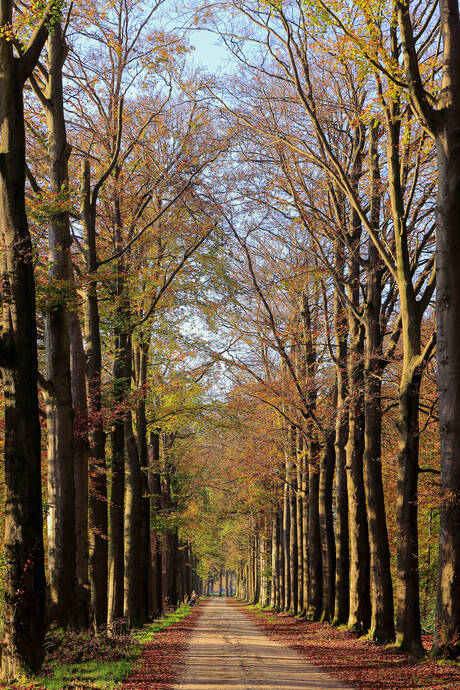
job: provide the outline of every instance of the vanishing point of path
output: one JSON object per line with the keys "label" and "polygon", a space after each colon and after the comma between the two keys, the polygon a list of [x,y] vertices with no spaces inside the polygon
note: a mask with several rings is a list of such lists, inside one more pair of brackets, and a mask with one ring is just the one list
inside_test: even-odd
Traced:
{"label": "vanishing point of path", "polygon": [[190,639],[188,647],[184,654],[180,676],[173,690],[347,690],[351,690],[350,686],[345,686],[317,667],[311,665],[294,651],[279,643],[271,640],[250,620],[242,613],[226,603],[225,599],[212,599],[207,602]]}

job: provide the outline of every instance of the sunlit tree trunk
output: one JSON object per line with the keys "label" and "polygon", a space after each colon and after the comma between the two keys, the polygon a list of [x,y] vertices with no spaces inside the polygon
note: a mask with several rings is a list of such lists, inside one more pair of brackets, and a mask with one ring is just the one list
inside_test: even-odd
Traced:
{"label": "sunlit tree trunk", "polygon": [[[129,345],[129,302],[126,295],[125,260],[122,256],[116,263],[114,281],[112,292],[115,301],[114,320],[114,358],[112,368],[114,402],[119,407],[112,425],[110,437],[111,443],[111,474],[109,511],[110,519],[109,550],[108,613],[107,623],[110,628],[115,620],[123,616],[124,602],[124,499],[125,477],[125,413],[123,409],[123,401],[129,393],[130,385],[130,365],[131,349]],[[112,216],[114,253],[120,252],[123,247],[123,228],[118,187],[119,169],[115,167],[112,193]]]}
{"label": "sunlit tree trunk", "polygon": [[307,443],[304,437],[302,437],[302,529],[302,550],[303,572],[303,593],[302,608],[301,612],[303,616],[306,616],[308,609],[309,575],[309,486],[308,459]]}
{"label": "sunlit tree trunk", "polygon": [[[124,498],[125,476],[125,448],[124,413],[114,421],[111,431],[111,470],[110,515],[109,565],[108,600],[108,625],[111,626],[115,620],[123,616],[124,588]],[[115,342],[115,357],[113,365],[113,377],[116,388],[115,393],[115,399],[120,405],[125,394],[129,380],[127,373],[128,339],[126,333],[118,333]]]}
{"label": "sunlit tree trunk", "polygon": [[89,498],[90,532],[90,553],[89,562],[90,572],[92,616],[97,626],[105,626],[107,622],[108,543],[107,485],[105,451],[105,436],[101,412],[102,408],[101,385],[102,358],[101,347],[96,273],[97,267],[96,246],[95,210],[91,202],[90,187],[90,164],[86,160],[83,164],[82,183],[82,216],[84,239],[84,256],[88,274],[84,292],[85,337],[87,361],[86,368],[88,395],[90,485]]}
{"label": "sunlit tree trunk", "polygon": [[83,629],[87,629],[89,625],[90,589],[89,585],[88,506],[89,495],[88,458],[89,454],[88,441],[88,419],[86,381],[86,360],[79,316],[75,311],[70,311],[69,316],[69,323],[71,358],[72,401],[74,412],[74,462],[75,494],[76,568],[75,572],[76,584],[76,625]]}
{"label": "sunlit tree trunk", "polygon": [[308,498],[309,504],[308,542],[309,562],[308,601],[307,619],[311,620],[319,620],[321,615],[323,594],[322,587],[322,561],[319,512],[319,455],[320,451],[318,443],[312,439],[309,445],[309,494]]}
{"label": "sunlit tree trunk", "polygon": [[[350,246],[349,267],[347,286],[348,298],[354,309],[348,308],[349,336],[348,371],[349,400],[348,439],[346,448],[347,470],[347,487],[349,512],[350,560],[350,604],[348,625],[360,631],[365,631],[369,629],[371,618],[370,591],[370,555],[364,479],[364,389],[364,328],[357,314],[360,310],[360,273],[359,250],[362,232],[361,223],[357,213],[352,208],[351,212],[349,239]],[[361,158],[364,145],[364,126],[356,126],[354,130],[352,184],[354,190],[358,187],[362,166]]]}
{"label": "sunlit tree trunk", "polygon": [[56,21],[48,39],[47,63],[48,73],[47,85],[40,97],[44,106],[48,133],[49,173],[50,186],[56,206],[50,220],[48,234],[48,251],[50,290],[45,316],[46,381],[44,389],[48,436],[48,567],[50,582],[50,618],[63,627],[75,620],[75,557],[76,551],[75,518],[74,449],[73,417],[71,387],[69,321],[69,304],[72,294],[70,280],[70,248],[71,242],[68,213],[66,207],[68,196],[68,162],[70,147],[67,142],[63,98],[62,71],[66,49],[60,22]]}
{"label": "sunlit tree trunk", "polygon": [[[383,643],[394,640],[394,618],[393,595],[390,561],[390,553],[386,520],[385,503],[382,475],[381,439],[382,433],[382,398],[381,394],[382,368],[382,356],[381,311],[383,270],[378,251],[373,243],[368,239],[368,258],[366,288],[366,303],[364,313],[366,336],[364,405],[365,409],[365,469],[370,542],[372,596],[372,616],[369,634],[370,638]],[[370,214],[374,229],[378,233],[380,218],[380,177],[376,138],[378,131],[376,123],[371,123],[369,130],[369,164],[372,182],[372,205]]]}
{"label": "sunlit tree trunk", "polygon": [[277,511],[272,517],[271,524],[272,533],[271,546],[271,576],[272,578],[270,594],[270,607],[274,609],[279,609],[279,540],[280,536],[279,523],[279,516]]}
{"label": "sunlit tree trunk", "polygon": [[296,515],[297,537],[297,583],[298,587],[297,598],[297,614],[301,613],[303,609],[303,543],[303,496],[302,492],[303,472],[303,449],[302,436],[298,429],[296,431]]}
{"label": "sunlit tree trunk", "polygon": [[142,516],[141,537],[142,541],[141,552],[141,570],[139,574],[142,578],[139,582],[142,594],[142,617],[146,616],[148,612],[149,590],[150,586],[148,578],[148,565],[150,561],[150,503],[148,487],[147,427],[146,416],[145,391],[147,384],[148,354],[148,344],[144,342],[143,334],[139,334],[139,342],[134,346],[133,367],[133,381],[137,396],[135,405],[134,426],[135,435],[139,452],[139,459],[141,472],[142,510]]}
{"label": "sunlit tree trunk", "polygon": [[402,326],[403,356],[402,370],[399,389],[399,400],[397,422],[398,437],[397,524],[397,605],[396,642],[401,648],[416,654],[422,654],[419,594],[418,529],[417,522],[417,489],[419,465],[419,397],[423,359],[421,351],[421,320],[424,309],[417,300],[411,278],[411,267],[408,246],[406,221],[403,202],[403,191],[401,187],[400,140],[401,123],[399,102],[396,98],[388,107],[386,112],[388,172],[390,183],[390,196],[393,217],[397,265],[397,276]]}
{"label": "sunlit tree trunk", "polygon": [[[126,455],[125,481],[124,560],[124,603],[123,607],[124,615],[132,624],[141,619],[143,612],[142,600],[143,592],[140,584],[143,580],[142,543],[142,482],[138,449],[133,431],[131,411],[127,411],[125,422],[125,433]],[[127,360],[131,365],[131,343]],[[131,378],[131,367],[129,367],[129,381]],[[175,600],[170,604],[175,605]],[[168,574],[172,577],[172,573]]]}
{"label": "sunlit tree trunk", "polygon": [[298,559],[297,536],[297,525],[296,494],[297,487],[295,466],[293,461],[296,453],[296,432],[295,427],[291,425],[288,435],[288,445],[286,459],[286,478],[288,490],[289,530],[289,545],[288,549],[289,567],[289,594],[287,610],[296,615],[298,606]]}
{"label": "sunlit tree trunk", "polygon": [[334,612],[335,590],[335,547],[333,523],[333,500],[332,495],[335,460],[334,438],[336,430],[332,430],[327,436],[321,456],[319,487],[319,515],[321,542],[322,572],[322,596],[321,621],[331,621]]}
{"label": "sunlit tree trunk", "polygon": [[[435,650],[452,644],[454,653],[458,653],[460,628],[460,510],[458,496],[460,489],[460,394],[460,349],[457,342],[460,325],[460,275],[458,269],[460,254],[459,230],[460,218],[459,188],[460,170],[457,144],[460,128],[460,27],[458,0],[439,0],[440,24],[443,40],[443,70],[438,102],[433,105],[428,99],[421,77],[411,16],[410,1],[395,0],[394,7],[397,14],[408,87],[415,111],[434,136],[438,155],[438,183],[436,249],[436,308],[438,353],[437,368],[441,449],[441,509],[439,563],[434,646]],[[403,331],[408,347],[400,390],[400,407],[398,418],[400,445],[398,472],[398,494],[399,519],[407,519],[398,539],[398,590],[397,641],[400,646],[416,653],[422,653],[419,614],[417,530],[416,510],[417,488],[415,473],[419,462],[415,458],[418,442],[407,434],[404,413],[415,414],[410,394],[418,395],[416,370],[421,363],[416,346],[410,353],[414,324],[414,303],[402,305],[402,314],[406,317]],[[396,148],[393,153],[393,186],[398,194],[396,174],[399,161]],[[398,144],[399,128],[393,117],[393,143]],[[394,231],[404,234],[405,228],[396,226]],[[395,53],[399,44],[394,37]],[[415,376],[411,382],[409,368]],[[409,420],[418,425],[418,418]]]}
{"label": "sunlit tree trunk", "polygon": [[[149,569],[150,573],[149,581],[150,585],[149,609],[151,614],[156,616],[157,612],[161,612],[162,602],[162,579],[161,575],[162,571],[162,553],[160,532],[154,528],[151,534],[151,545],[150,550],[151,564]],[[149,492],[151,499],[151,511],[153,519],[157,518],[160,513],[161,507],[161,483],[159,470],[160,466],[160,436],[158,432],[152,432],[150,435],[150,443],[148,451],[149,465],[148,480]]]}
{"label": "sunlit tree trunk", "polygon": [[[349,563],[350,551],[349,547],[348,502],[346,460],[346,446],[348,438],[348,388],[347,381],[348,323],[342,299],[338,290],[335,290],[334,301],[334,322],[336,345],[336,380],[337,392],[335,440],[336,473],[335,480],[336,508],[336,524],[335,529],[336,543],[335,601],[333,621],[334,625],[343,625],[348,622],[349,614]],[[339,275],[343,275],[344,263],[344,256],[341,242],[336,240],[334,248],[335,258],[335,267]]]}
{"label": "sunlit tree trunk", "polygon": [[291,598],[290,560],[290,500],[289,477],[287,464],[286,462],[285,473],[284,495],[283,508],[283,527],[282,531],[283,537],[283,559],[284,573],[283,577],[284,591],[283,611],[289,611]]}

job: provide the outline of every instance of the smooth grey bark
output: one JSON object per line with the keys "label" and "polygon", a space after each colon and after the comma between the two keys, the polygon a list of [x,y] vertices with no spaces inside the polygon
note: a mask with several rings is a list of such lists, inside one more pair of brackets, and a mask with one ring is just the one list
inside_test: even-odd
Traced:
{"label": "smooth grey bark", "polygon": [[[111,444],[111,478],[109,511],[110,517],[109,550],[108,613],[107,625],[111,628],[115,620],[124,616],[124,528],[125,450],[125,420],[126,414],[123,410],[123,402],[130,390],[130,366],[131,350],[129,338],[129,302],[126,295],[125,257],[120,257],[116,264],[112,293],[115,301],[114,328],[114,358],[112,369],[114,396],[115,403],[119,408],[113,423],[110,436]],[[115,253],[121,252],[123,245],[123,226],[118,188],[119,170],[115,165],[113,187],[111,191],[112,205],[113,244]]]}
{"label": "smooth grey bark", "polygon": [[[149,614],[155,616],[162,610],[162,580],[161,576],[162,570],[162,558],[161,539],[159,531],[154,527],[151,533],[149,580],[150,585],[149,596]],[[149,464],[148,475],[148,485],[151,502],[151,514],[153,519],[157,518],[160,513],[161,507],[161,491],[160,466],[160,435],[158,431],[154,431],[150,433],[150,441],[148,449],[148,460]]]}
{"label": "smooth grey bark", "polygon": [[319,454],[320,450],[317,441],[311,440],[309,444],[309,493],[308,497],[309,507],[308,541],[309,563],[308,594],[308,601],[307,618],[312,621],[319,620],[321,615],[323,594],[322,579],[322,557],[320,528],[319,505]]}
{"label": "smooth grey bark", "polygon": [[149,609],[149,591],[151,587],[148,576],[149,565],[151,561],[150,552],[150,503],[148,481],[147,423],[146,418],[146,411],[145,392],[147,385],[148,361],[148,345],[144,340],[144,334],[140,333],[133,352],[133,385],[136,392],[136,399],[135,410],[133,419],[135,436],[139,453],[139,459],[141,475],[141,495],[140,499],[142,504],[141,541],[141,567],[139,575],[139,585],[141,589],[141,612],[143,617],[147,616]]}
{"label": "smooth grey bark", "polygon": [[67,142],[64,107],[62,70],[67,49],[60,22],[56,20],[48,39],[47,65],[48,79],[40,99],[44,107],[48,133],[49,176],[51,192],[55,195],[57,209],[50,220],[48,235],[48,252],[50,291],[45,316],[46,385],[44,389],[48,436],[48,566],[50,582],[50,618],[62,627],[75,622],[75,578],[76,558],[74,451],[73,443],[74,439],[71,382],[69,324],[69,303],[73,295],[70,282],[70,252],[71,238],[68,212],[59,209],[60,205],[64,205],[68,192],[68,163],[70,148]]}
{"label": "smooth grey bark", "polygon": [[[138,448],[133,431],[131,411],[127,411],[125,421],[126,462],[125,475],[125,493],[124,548],[124,601],[123,608],[124,616],[128,618],[131,624],[141,619],[144,613],[143,606],[143,594],[142,589],[139,585],[139,579],[142,583],[142,531],[142,482]],[[129,353],[126,359],[127,363],[128,380],[131,380],[132,347],[129,339],[128,349]],[[176,605],[176,601],[171,601],[172,605]]]}
{"label": "smooth grey bark", "polygon": [[[349,267],[346,288],[349,300],[348,317],[349,342],[348,361],[348,386],[349,390],[348,417],[348,437],[346,449],[347,488],[349,512],[350,561],[350,600],[348,625],[360,631],[367,631],[370,625],[371,615],[370,590],[370,554],[364,476],[364,329],[359,315],[361,308],[360,300],[361,286],[360,246],[362,234],[362,225],[358,213],[352,208],[350,212],[350,224],[348,240],[349,252],[348,263]],[[363,125],[359,125],[354,128],[352,157],[353,163],[350,178],[352,188],[357,190],[362,170],[362,155],[365,143],[365,129]]]}
{"label": "smooth grey bark", "polygon": [[[385,506],[385,500],[382,475],[382,451],[381,447],[382,415],[382,375],[384,367],[382,346],[381,311],[384,268],[381,263],[378,251],[373,243],[368,238],[368,247],[365,306],[363,315],[366,333],[364,378],[365,382],[364,401],[365,423],[365,477],[367,497],[370,542],[372,614],[369,634],[370,638],[383,643],[394,641],[394,613],[390,555]],[[369,167],[371,174],[371,205],[370,216],[376,233],[379,233],[380,213],[380,173],[377,144],[378,134],[378,123],[371,122],[369,129]]]}
{"label": "smooth grey bark", "polygon": [[71,359],[72,402],[74,413],[74,468],[75,490],[75,504],[76,564],[75,568],[76,587],[75,620],[78,627],[85,629],[89,628],[90,606],[88,526],[89,488],[88,461],[89,454],[88,439],[88,418],[86,384],[86,359],[79,316],[74,310],[69,312],[69,324]]}
{"label": "smooth grey bark", "polygon": [[[336,548],[335,599],[333,621],[334,625],[346,625],[349,617],[349,594],[350,588],[349,581],[350,571],[349,562],[350,556],[348,518],[348,499],[346,461],[346,446],[348,438],[348,395],[347,372],[348,340],[348,322],[340,292],[336,289],[334,295],[334,326],[336,345],[335,363],[336,367],[336,409],[335,444],[336,472],[335,483],[336,505],[336,522],[335,526]],[[343,279],[345,257],[341,239],[336,238],[334,245],[334,265],[339,279]]]}
{"label": "smooth grey bark", "polygon": [[[114,421],[111,431],[111,480],[110,503],[109,565],[108,600],[108,627],[112,626],[114,621],[123,616],[124,589],[124,499],[125,477],[125,450],[124,413]],[[129,380],[127,368],[127,358],[129,353],[128,338],[125,332],[118,332],[116,336],[115,351],[115,357],[112,370],[114,382],[117,389],[115,393],[117,402],[121,403],[129,385]]]}
{"label": "smooth grey bark", "polygon": [[333,483],[335,463],[335,452],[334,445],[335,429],[332,429],[325,441],[321,456],[319,487],[319,517],[321,540],[322,578],[322,595],[321,620],[327,622],[331,621],[334,613],[335,593],[335,542],[333,524]]}
{"label": "smooth grey bark", "polygon": [[108,549],[108,523],[105,445],[105,435],[101,413],[102,407],[101,375],[102,369],[102,358],[96,272],[97,268],[95,215],[96,207],[96,197],[90,193],[90,170],[89,161],[85,160],[82,167],[82,183],[81,192],[82,200],[81,217],[83,226],[85,267],[88,273],[84,294],[85,337],[87,358],[86,369],[89,423],[88,428],[90,477],[89,507],[90,523],[90,552],[89,561],[91,592],[91,611],[92,617],[98,627],[107,625]]}

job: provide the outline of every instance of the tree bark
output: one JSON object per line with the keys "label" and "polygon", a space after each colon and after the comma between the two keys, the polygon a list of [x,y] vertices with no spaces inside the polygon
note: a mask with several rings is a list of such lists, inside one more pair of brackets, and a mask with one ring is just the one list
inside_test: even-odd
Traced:
{"label": "tree bark", "polygon": [[[162,571],[162,556],[161,541],[159,531],[154,528],[151,537],[151,542],[150,555],[151,559],[149,585],[150,583],[149,609],[150,613],[156,617],[161,611],[162,607],[162,579],[161,575]],[[159,470],[160,466],[160,436],[158,432],[152,432],[150,435],[150,443],[148,451],[149,464],[148,479],[149,492],[151,499],[151,511],[153,519],[157,518],[161,509],[161,483]]]}
{"label": "tree bark", "polygon": [[[364,311],[364,318],[366,333],[364,408],[365,418],[365,468],[370,544],[372,595],[372,613],[369,637],[374,640],[383,643],[394,641],[394,609],[389,546],[382,475],[381,442],[382,420],[381,388],[383,366],[381,320],[382,283],[383,271],[377,249],[369,238],[366,289],[366,303]],[[380,176],[376,137],[377,133],[377,124],[372,122],[369,129],[369,165],[372,179],[371,218],[375,232],[378,233],[380,218]]]}
{"label": "tree bark", "polygon": [[[139,585],[139,578],[142,582],[142,536],[141,532],[142,524],[142,484],[138,450],[132,429],[131,414],[128,412],[125,425],[126,460],[125,481],[125,515],[124,544],[125,548],[124,571],[124,615],[133,624],[141,619],[143,611],[142,600],[142,591]],[[168,575],[172,578],[172,572]],[[172,602],[174,606],[176,602]]]}
{"label": "tree bark", "polygon": [[323,580],[322,591],[322,601],[321,620],[327,622],[331,621],[334,612],[335,592],[335,548],[333,522],[333,504],[332,495],[335,460],[335,454],[333,442],[335,431],[329,434],[322,452],[319,487],[319,512],[321,543],[322,571]]}
{"label": "tree bark", "polygon": [[141,551],[141,573],[142,579],[139,583],[142,595],[141,605],[143,618],[148,614],[149,593],[148,568],[151,561],[150,552],[150,502],[148,484],[147,424],[146,417],[145,391],[147,383],[148,355],[148,344],[144,342],[143,334],[139,335],[139,341],[134,348],[133,367],[133,377],[135,389],[137,393],[134,420],[134,429],[139,453],[140,471],[141,469],[142,513],[141,538],[142,542]]}
{"label": "tree bark", "polygon": [[309,571],[308,594],[308,603],[307,618],[312,621],[319,620],[321,616],[323,594],[322,587],[322,560],[320,526],[319,507],[319,461],[318,457],[319,453],[319,448],[317,442],[311,441],[309,448],[309,518],[308,533]]}
{"label": "tree bark", "polygon": [[[458,269],[460,254],[459,232],[460,214],[459,188],[460,170],[457,144],[460,130],[460,27],[458,0],[439,0],[440,24],[443,40],[443,59],[442,82],[437,103],[433,107],[427,97],[420,74],[409,1],[395,0],[407,81],[411,98],[416,113],[433,134],[436,142],[438,161],[437,228],[436,237],[436,307],[438,364],[437,369],[439,413],[441,448],[441,501],[439,559],[434,650],[449,648],[454,655],[459,653],[460,619],[460,506],[458,498],[460,494],[460,350],[457,343],[460,326],[460,275]],[[407,639],[408,646],[420,652],[417,622],[413,622],[411,633],[416,637]],[[406,635],[398,629],[397,636],[404,645]],[[415,535],[404,535],[409,547]],[[406,402],[406,392],[401,390],[400,399]],[[401,466],[401,483],[404,470]]]}
{"label": "tree bark", "polygon": [[90,163],[86,160],[83,164],[82,179],[82,216],[84,239],[84,254],[88,275],[84,293],[85,338],[87,359],[86,369],[89,425],[89,434],[90,490],[89,496],[90,548],[89,566],[90,570],[92,618],[97,626],[105,626],[107,622],[108,543],[107,485],[105,451],[105,436],[101,414],[102,408],[101,374],[102,362],[96,272],[97,268],[95,219],[90,197]]}
{"label": "tree bark", "polygon": [[60,209],[65,205],[68,193],[68,163],[70,148],[67,142],[64,110],[62,72],[66,49],[60,22],[56,21],[49,36],[47,60],[48,78],[43,100],[48,131],[49,175],[51,192],[54,196],[56,208],[50,221],[48,235],[48,251],[50,291],[45,316],[46,379],[48,384],[44,390],[48,436],[48,567],[50,583],[50,602],[49,617],[63,627],[75,622],[75,576],[76,560],[74,451],[73,415],[71,385],[69,322],[69,302],[72,297],[70,278],[70,248],[71,242],[68,211]]}
{"label": "tree bark", "polygon": [[[347,286],[348,298],[354,309],[348,308],[349,340],[348,369],[349,401],[349,418],[348,439],[346,449],[347,487],[349,511],[350,561],[350,600],[348,625],[360,631],[368,631],[371,619],[370,588],[370,555],[364,477],[364,342],[364,330],[358,315],[360,308],[360,269],[359,250],[362,232],[361,221],[356,211],[352,208],[351,213],[349,239],[350,250]],[[362,169],[362,162],[361,158],[364,145],[364,127],[357,125],[354,130],[353,153],[353,167],[351,177],[352,188],[357,190]]]}
{"label": "tree bark", "polygon": [[23,86],[37,60],[46,38],[45,26],[34,45],[35,59],[30,67],[21,59],[14,58],[13,43],[7,38],[13,17],[13,2],[5,1],[0,6],[0,120],[1,125],[0,192],[0,224],[2,248],[2,332],[0,344],[0,361],[5,401],[5,530],[4,545],[5,567],[4,632],[1,671],[3,678],[16,678],[25,673],[38,671],[44,655],[43,642],[46,628],[45,605],[45,584],[41,476],[41,441],[37,384],[38,373],[35,289],[31,242],[25,208],[25,141],[23,99]]}
{"label": "tree bark", "polygon": [[[116,270],[112,292],[115,302],[114,325],[114,359],[112,369],[114,396],[114,402],[118,407],[111,431],[111,472],[109,560],[108,603],[108,627],[112,626],[114,621],[124,615],[124,528],[125,452],[125,422],[126,414],[122,407],[130,389],[131,351],[129,335],[130,325],[129,299],[126,294],[125,261],[123,256],[117,261]],[[118,187],[119,170],[116,165],[114,173],[114,181],[112,193],[112,205],[113,243],[115,252],[120,252],[123,247],[123,227]]]}
{"label": "tree bark", "polygon": [[[342,299],[337,288],[334,295],[334,322],[336,345],[336,387],[337,391],[335,441],[336,473],[335,487],[336,499],[336,561],[335,584],[335,601],[333,621],[334,625],[345,625],[349,618],[350,569],[349,564],[350,556],[348,518],[348,500],[346,458],[346,446],[348,438],[348,419],[349,413],[347,375],[348,337],[348,323]],[[334,263],[338,275],[343,277],[344,265],[344,254],[341,239],[336,239],[334,249]]]}
{"label": "tree bark", "polygon": [[75,577],[76,581],[76,625],[82,629],[87,629],[89,625],[90,609],[89,564],[88,527],[89,485],[88,474],[89,466],[88,459],[89,455],[88,436],[88,415],[85,370],[86,366],[86,358],[84,350],[80,321],[78,315],[74,310],[69,313],[69,323],[71,355],[72,402],[74,413],[74,466],[75,488],[76,563]]}
{"label": "tree bark", "polygon": [[[111,475],[110,514],[109,565],[108,600],[108,627],[112,626],[114,621],[124,615],[124,500],[125,478],[125,443],[124,414],[120,412],[111,429],[111,458],[112,468]],[[113,379],[115,387],[115,401],[120,405],[125,397],[129,383],[127,359],[130,354],[127,333],[118,332],[116,337],[115,346],[115,357],[113,365]]]}

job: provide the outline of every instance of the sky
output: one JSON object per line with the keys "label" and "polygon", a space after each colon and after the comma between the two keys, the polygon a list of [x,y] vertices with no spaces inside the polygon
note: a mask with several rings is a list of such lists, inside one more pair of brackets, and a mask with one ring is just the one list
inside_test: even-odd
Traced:
{"label": "sky", "polygon": [[189,37],[190,41],[195,48],[194,55],[194,62],[198,65],[203,65],[212,73],[216,72],[224,68],[228,62],[229,54],[227,50],[219,44],[218,37],[214,34],[208,31],[202,30],[196,30]]}

